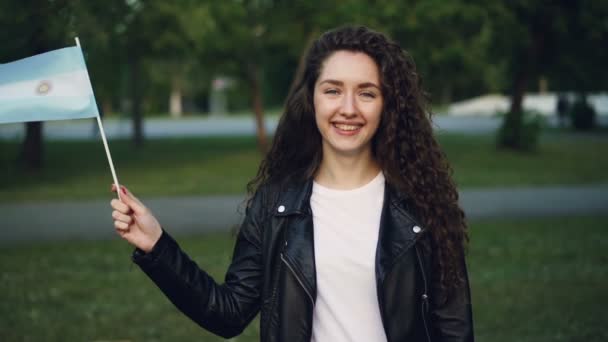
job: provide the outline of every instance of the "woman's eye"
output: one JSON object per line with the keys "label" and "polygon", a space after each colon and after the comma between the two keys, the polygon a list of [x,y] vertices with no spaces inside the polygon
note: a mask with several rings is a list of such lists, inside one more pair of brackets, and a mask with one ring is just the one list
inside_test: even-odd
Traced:
{"label": "woman's eye", "polygon": [[339,93],[339,91],[335,89],[328,89],[324,91],[325,94],[336,95],[340,94]]}
{"label": "woman's eye", "polygon": [[360,94],[363,95],[361,96],[372,99],[376,97],[377,96],[373,93],[369,92],[364,92]]}

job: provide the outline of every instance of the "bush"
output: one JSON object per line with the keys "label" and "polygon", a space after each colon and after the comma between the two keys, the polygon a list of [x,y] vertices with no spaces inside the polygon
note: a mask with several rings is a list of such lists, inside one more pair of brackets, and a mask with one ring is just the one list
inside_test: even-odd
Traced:
{"label": "bush", "polygon": [[511,113],[506,113],[502,124],[498,131],[497,139],[499,147],[507,147],[520,150],[531,151],[537,149],[540,134],[544,119],[538,112],[525,111],[519,115]]}
{"label": "bush", "polygon": [[587,103],[585,96],[580,96],[573,104],[570,109],[569,115],[570,115],[572,125],[574,129],[579,130],[590,130],[596,127],[596,113],[594,108]]}

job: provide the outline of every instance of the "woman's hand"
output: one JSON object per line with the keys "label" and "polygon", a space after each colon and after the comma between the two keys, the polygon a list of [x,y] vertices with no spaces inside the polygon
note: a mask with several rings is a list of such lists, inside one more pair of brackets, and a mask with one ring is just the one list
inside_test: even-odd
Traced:
{"label": "woman's hand", "polygon": [[[149,210],[129,191],[123,186],[121,186],[121,199],[113,199],[110,206],[114,209],[112,215],[117,233],[131,244],[147,253],[151,251],[154,246],[159,239],[162,233],[161,227],[157,220]],[[112,192],[118,191],[115,185],[112,185]]]}

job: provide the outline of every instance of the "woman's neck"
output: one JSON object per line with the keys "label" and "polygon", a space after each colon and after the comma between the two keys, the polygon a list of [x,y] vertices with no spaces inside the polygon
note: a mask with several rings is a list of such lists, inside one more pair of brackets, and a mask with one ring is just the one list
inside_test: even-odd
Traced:
{"label": "woman's neck", "polygon": [[323,158],[315,177],[315,181],[321,185],[329,188],[341,190],[348,190],[360,187],[368,183],[377,176],[381,169],[373,157],[370,149],[355,155],[341,155],[324,150]]}

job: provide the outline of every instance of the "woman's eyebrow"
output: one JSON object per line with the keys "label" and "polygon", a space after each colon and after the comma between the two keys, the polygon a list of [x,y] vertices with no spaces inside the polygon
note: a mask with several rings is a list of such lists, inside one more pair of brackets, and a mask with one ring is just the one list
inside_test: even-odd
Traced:
{"label": "woman's eyebrow", "polygon": [[[328,83],[337,86],[343,86],[344,82],[337,80],[329,79],[327,79],[322,81],[318,84],[320,85],[324,83]],[[380,91],[380,87],[376,84],[372,82],[363,82],[365,83],[358,84],[358,88],[367,88],[372,87],[376,88]]]}
{"label": "woman's eyebrow", "polygon": [[369,82],[364,82],[366,83],[359,84],[358,87],[361,88],[366,88],[373,87],[379,89],[377,90],[381,90],[381,88],[377,85],[375,83]]}
{"label": "woman's eyebrow", "polygon": [[322,83],[327,83],[338,86],[342,86],[345,84],[341,81],[330,79],[326,79],[319,83],[319,85],[324,84]]}

